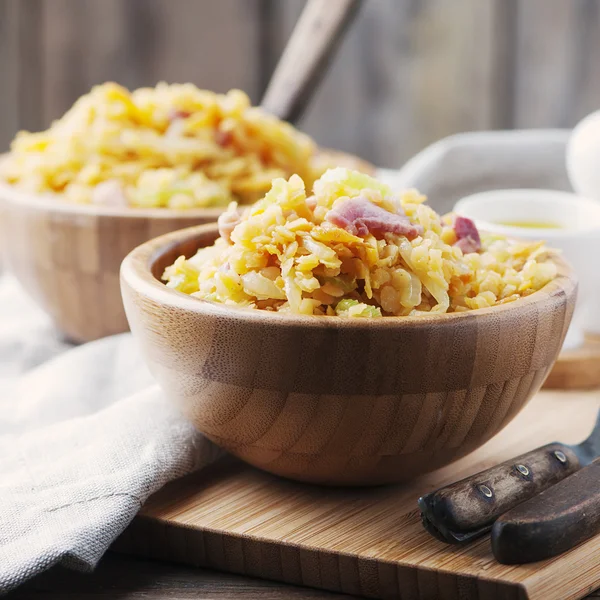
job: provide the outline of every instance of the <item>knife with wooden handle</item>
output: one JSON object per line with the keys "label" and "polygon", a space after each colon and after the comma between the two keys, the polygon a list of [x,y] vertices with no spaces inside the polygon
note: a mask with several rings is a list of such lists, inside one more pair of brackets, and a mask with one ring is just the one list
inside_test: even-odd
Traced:
{"label": "knife with wooden handle", "polygon": [[580,444],[571,446],[555,442],[544,446],[421,497],[418,502],[424,527],[439,540],[453,544],[467,543],[490,531],[495,520],[507,511],[568,477],[600,456],[600,412],[594,429],[588,438]]}
{"label": "knife with wooden handle", "polygon": [[600,457],[589,465],[536,496],[510,510],[495,522],[492,529],[492,548],[494,555],[499,562],[505,564],[519,564],[533,562],[553,557],[570,549],[600,532]]}

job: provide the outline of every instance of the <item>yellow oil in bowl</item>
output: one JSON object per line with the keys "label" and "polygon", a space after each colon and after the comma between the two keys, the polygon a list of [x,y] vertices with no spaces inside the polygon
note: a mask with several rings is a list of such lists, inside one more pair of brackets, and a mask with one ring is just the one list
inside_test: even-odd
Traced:
{"label": "yellow oil in bowl", "polygon": [[551,222],[535,221],[499,221],[498,224],[509,227],[521,228],[536,229],[563,229],[564,227],[556,223]]}

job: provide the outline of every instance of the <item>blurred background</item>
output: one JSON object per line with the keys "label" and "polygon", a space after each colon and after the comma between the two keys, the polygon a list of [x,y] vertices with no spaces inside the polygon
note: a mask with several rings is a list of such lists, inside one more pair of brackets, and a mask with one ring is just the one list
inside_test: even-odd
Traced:
{"label": "blurred background", "polygon": [[[600,105],[600,71],[595,60],[600,56],[600,2],[596,0],[367,0],[300,126],[323,145],[353,152],[382,166],[396,167],[432,141],[459,131],[510,128],[568,127]],[[155,84],[159,81],[188,82],[220,92],[236,86],[248,92],[254,102],[259,102],[280,53],[304,5],[304,0],[0,0],[0,151],[5,151],[17,129],[39,130],[64,113],[77,98],[98,83],[111,79],[131,88]]]}

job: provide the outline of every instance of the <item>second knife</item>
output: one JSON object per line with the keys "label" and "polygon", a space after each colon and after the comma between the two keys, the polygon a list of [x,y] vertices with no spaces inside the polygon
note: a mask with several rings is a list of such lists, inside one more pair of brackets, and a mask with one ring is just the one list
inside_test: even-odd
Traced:
{"label": "second knife", "polygon": [[421,497],[418,502],[424,527],[434,536],[444,542],[455,544],[466,543],[490,531],[495,520],[508,510],[532,497],[587,465],[600,456],[600,412],[594,428],[588,439],[577,445],[568,445],[557,442],[544,446]]}

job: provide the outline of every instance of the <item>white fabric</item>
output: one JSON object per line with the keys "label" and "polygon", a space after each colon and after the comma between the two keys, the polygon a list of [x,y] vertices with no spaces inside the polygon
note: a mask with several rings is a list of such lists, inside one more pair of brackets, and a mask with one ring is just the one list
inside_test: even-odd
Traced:
{"label": "white fabric", "polygon": [[11,277],[0,277],[0,594],[56,563],[86,570],[93,568],[110,544],[125,528],[148,496],[169,481],[213,461],[221,452],[187,423],[165,399],[143,364],[130,334],[115,336],[77,347],[72,347],[60,341],[45,315],[32,304]]}
{"label": "white fabric", "polygon": [[428,196],[432,205],[441,213],[450,211],[458,199],[465,195],[492,189],[504,189],[517,187],[571,190],[565,163],[565,150],[570,130],[520,130],[515,131],[480,132],[459,134],[441,140],[431,145],[408,161],[401,170],[380,169],[379,177],[398,189],[414,187]]}
{"label": "white fabric", "polygon": [[[167,402],[144,367],[129,333],[73,348],[60,340],[46,316],[28,300],[11,277],[0,277],[0,594],[56,563],[89,571],[136,513],[147,497],[167,482],[213,461],[221,452],[199,434]],[[379,175],[396,187],[416,187],[429,196],[437,210],[449,210],[459,196],[484,189],[515,186],[568,188],[564,164],[564,149],[568,132],[554,131],[464,134],[443,140],[420,153],[399,171],[382,170]]]}

